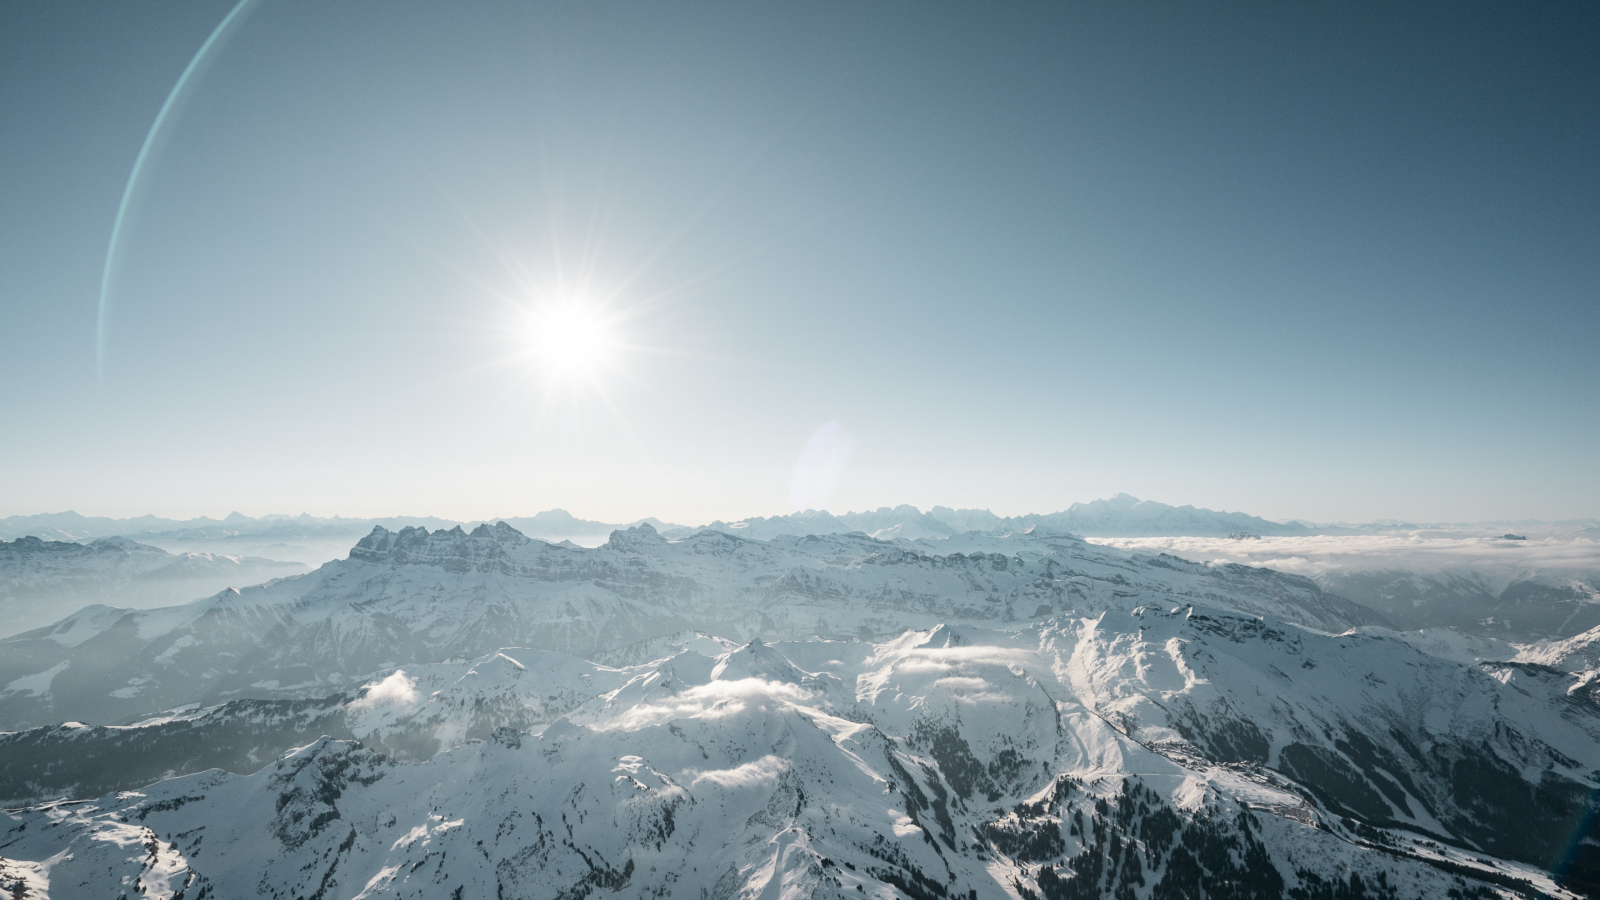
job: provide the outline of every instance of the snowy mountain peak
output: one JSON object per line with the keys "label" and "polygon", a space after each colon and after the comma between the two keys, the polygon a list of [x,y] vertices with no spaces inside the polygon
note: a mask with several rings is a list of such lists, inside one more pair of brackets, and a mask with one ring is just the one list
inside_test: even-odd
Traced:
{"label": "snowy mountain peak", "polygon": [[1144,502],[1138,498],[1125,492],[1120,492],[1112,497],[1093,501],[1086,504],[1078,503],[1072,505],[1076,507],[1117,509],[1122,510],[1129,509],[1139,505]]}
{"label": "snowy mountain peak", "polygon": [[613,530],[605,547],[620,552],[651,552],[651,548],[668,543],[655,528],[646,522],[626,529]]}
{"label": "snowy mountain peak", "polygon": [[526,667],[517,660],[502,652],[495,654],[489,664],[497,666],[509,666],[517,671],[526,671]]}
{"label": "snowy mountain peak", "polygon": [[757,637],[744,646],[719,658],[710,675],[711,681],[735,681],[749,679],[800,685],[813,675],[799,669],[783,654]]}
{"label": "snowy mountain peak", "polygon": [[148,551],[156,549],[136,542],[127,538],[118,536],[94,539],[87,544],[91,547],[121,550],[127,552],[136,552],[140,550]]}
{"label": "snowy mountain peak", "polygon": [[[408,526],[394,533],[380,525],[351,549],[348,559],[377,563],[442,565],[453,570],[463,570],[480,566],[502,556],[510,549],[537,543],[503,522],[491,526],[482,523],[470,535],[459,526],[429,532],[426,527]],[[539,546],[549,546],[540,541]]]}
{"label": "snowy mountain peak", "polygon": [[971,639],[962,633],[968,629],[941,623],[926,634],[926,638],[920,642],[917,646],[924,649],[958,647],[971,643]]}

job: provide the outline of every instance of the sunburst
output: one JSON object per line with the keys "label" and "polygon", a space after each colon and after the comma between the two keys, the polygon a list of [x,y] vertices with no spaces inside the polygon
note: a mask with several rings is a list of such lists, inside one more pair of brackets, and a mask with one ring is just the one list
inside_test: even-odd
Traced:
{"label": "sunburst", "polygon": [[563,299],[538,305],[529,311],[526,328],[527,356],[549,378],[557,382],[578,378],[593,380],[605,369],[614,365],[621,346],[615,316],[608,316],[599,305],[579,299]]}

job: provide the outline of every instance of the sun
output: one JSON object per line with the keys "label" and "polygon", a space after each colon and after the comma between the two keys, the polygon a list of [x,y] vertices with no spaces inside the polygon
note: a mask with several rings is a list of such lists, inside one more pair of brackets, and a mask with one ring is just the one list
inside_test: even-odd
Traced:
{"label": "sun", "polygon": [[535,362],[553,376],[561,378],[579,375],[592,375],[611,362],[617,347],[614,325],[604,313],[592,305],[576,301],[548,305],[532,312],[528,326],[530,350]]}

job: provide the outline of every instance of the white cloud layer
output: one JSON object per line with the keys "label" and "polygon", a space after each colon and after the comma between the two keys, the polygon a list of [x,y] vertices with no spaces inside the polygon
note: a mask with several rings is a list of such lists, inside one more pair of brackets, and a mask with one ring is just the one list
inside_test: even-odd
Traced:
{"label": "white cloud layer", "polygon": [[793,684],[756,678],[747,678],[727,681],[713,681],[705,685],[695,686],[666,698],[633,707],[618,718],[617,725],[628,731],[680,717],[699,716],[717,718],[740,713],[750,706],[774,700],[781,704],[803,705],[813,700],[813,693]]}
{"label": "white cloud layer", "polygon": [[790,766],[787,761],[774,755],[769,754],[757,760],[728,769],[704,771],[694,777],[691,784],[695,786],[708,782],[715,784],[726,789],[755,788],[768,786],[776,783]]}

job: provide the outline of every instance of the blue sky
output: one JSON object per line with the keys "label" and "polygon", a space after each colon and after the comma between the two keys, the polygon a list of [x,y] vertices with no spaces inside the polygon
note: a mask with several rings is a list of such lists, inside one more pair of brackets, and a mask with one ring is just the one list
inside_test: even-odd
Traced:
{"label": "blue sky", "polygon": [[[147,159],[122,228],[99,376],[95,335],[106,244],[136,155],[175,82],[232,3],[7,4],[0,18],[0,406],[0,515],[66,509],[104,515],[253,513],[515,515],[557,506],[613,522],[648,515],[684,522],[786,512],[800,495],[838,511],[906,502],[1040,512],[1117,492],[1277,517],[1422,520],[1599,515],[1600,155],[1600,10],[1591,4],[1106,5],[846,4],[337,4],[255,0],[179,95]],[[603,332],[594,346],[548,330],[550,309],[577,310]],[[797,495],[796,465],[826,457],[828,472]],[[547,356],[576,346],[574,366],[553,368]]]}

